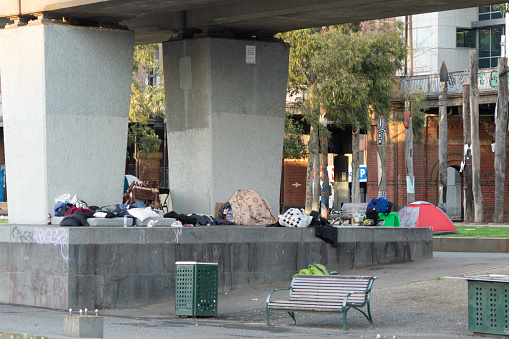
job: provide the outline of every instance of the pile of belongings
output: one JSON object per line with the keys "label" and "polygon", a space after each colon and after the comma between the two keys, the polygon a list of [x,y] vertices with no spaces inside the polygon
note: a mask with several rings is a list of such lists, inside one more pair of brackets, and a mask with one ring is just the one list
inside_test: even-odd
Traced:
{"label": "pile of belongings", "polygon": [[171,212],[164,214],[164,218],[173,218],[180,222],[172,226],[195,226],[204,225],[209,226],[214,225],[218,225],[222,223],[220,220],[208,215],[195,213],[184,215],[186,214],[179,214],[172,210]]}
{"label": "pile of belongings", "polygon": [[237,189],[228,202],[231,209],[231,217],[234,223],[238,225],[267,225],[275,223],[276,219],[271,209],[269,204],[265,198],[252,189],[245,191],[241,189]]}
{"label": "pile of belongings", "polygon": [[119,224],[125,223],[122,218],[132,219],[132,225],[136,225],[138,221],[142,222],[148,219],[154,222],[149,223],[148,227],[152,227],[157,222],[159,218],[172,218],[177,220],[173,226],[181,226],[218,225],[222,223],[220,220],[208,215],[194,213],[192,214],[179,214],[173,211],[163,215],[162,211],[151,208],[142,203],[132,204],[116,204],[99,207],[100,206],[90,206],[85,202],[76,198],[76,194],[72,199],[69,194],[65,194],[55,199],[55,217],[64,217],[60,222],[60,226],[91,226],[87,219],[94,218],[119,218]]}
{"label": "pile of belongings", "polygon": [[312,211],[309,215],[305,214],[304,210],[295,208],[289,208],[284,214],[280,215],[276,223],[267,227],[315,227],[315,235],[334,247],[338,247],[337,238],[337,228],[330,225],[329,221],[321,216],[317,211]]}
{"label": "pile of belongings", "polygon": [[292,276],[292,278],[299,275],[338,275],[337,271],[329,271],[324,265],[316,263],[311,264],[313,265],[309,265],[309,268],[305,269],[301,269],[298,273]]}
{"label": "pile of belongings", "polygon": [[381,197],[379,198],[372,198],[368,203],[366,210],[364,222],[363,222],[365,226],[374,226],[378,225],[379,219],[379,214],[381,213],[387,216],[389,215],[394,204],[385,198]]}
{"label": "pile of belongings", "polygon": [[150,201],[152,204],[154,209],[161,209],[161,204],[159,198],[159,186],[157,181],[132,181],[123,197],[123,204],[130,205],[136,204],[136,200],[139,199],[144,200],[147,205]]}

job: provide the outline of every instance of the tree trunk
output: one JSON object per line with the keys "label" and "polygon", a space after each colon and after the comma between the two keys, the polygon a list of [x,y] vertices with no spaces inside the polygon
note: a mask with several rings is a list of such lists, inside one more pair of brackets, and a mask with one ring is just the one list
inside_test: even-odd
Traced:
{"label": "tree trunk", "polygon": [[498,84],[498,109],[496,123],[495,148],[495,207],[494,218],[495,222],[500,223],[504,222],[504,190],[505,182],[506,160],[506,152],[508,116],[508,90],[507,67],[507,58],[498,58],[498,73],[499,77]]}
{"label": "tree trunk", "polygon": [[474,201],[474,222],[483,222],[483,200],[480,182],[480,163],[481,159],[479,133],[479,105],[478,74],[478,50],[472,50],[469,52],[470,60],[470,82],[471,86],[470,93],[471,126],[472,152],[472,186]]}
{"label": "tree trunk", "polygon": [[411,110],[411,102],[407,100],[405,103],[405,119],[408,118],[408,122],[405,126],[405,153],[406,175],[407,201],[407,205],[415,201],[415,183],[413,163],[413,130]]}
{"label": "tree trunk", "polygon": [[313,180],[314,158],[313,152],[314,148],[314,130],[311,126],[310,133],[310,137],[308,143],[308,160],[306,182],[306,196],[305,209],[305,213],[309,215],[312,211],[313,197]]}
{"label": "tree trunk", "polygon": [[447,142],[448,144],[447,135],[447,130],[448,126],[447,121],[447,70],[443,61],[440,73],[440,83],[439,106],[439,178],[438,182],[439,194],[439,200],[438,207],[442,208],[445,212],[447,209]]}
{"label": "tree trunk", "polygon": [[471,121],[470,100],[469,96],[470,92],[470,84],[463,84],[463,126],[464,150],[463,179],[464,177],[464,222],[471,222],[474,220],[473,215],[473,204],[472,181],[472,167],[471,144]]}
{"label": "tree trunk", "polygon": [[328,146],[326,138],[325,133],[326,126],[321,125],[319,131],[321,146],[320,150],[321,156],[322,179],[323,185],[321,193],[322,197],[321,206],[321,216],[326,219],[328,215],[330,191],[330,187],[328,175]]}
{"label": "tree trunk", "polygon": [[359,135],[360,129],[356,127],[356,133],[353,127],[352,134],[352,190],[351,201],[354,203],[360,203],[360,193],[359,160]]}
{"label": "tree trunk", "polygon": [[385,119],[378,119],[377,130],[377,148],[378,178],[378,197],[387,197],[386,188],[386,123]]}
{"label": "tree trunk", "polygon": [[313,164],[314,172],[313,193],[312,210],[318,212],[320,207],[320,201],[319,201],[321,189],[320,186],[320,171],[319,148],[319,143],[320,143],[318,135],[318,129],[313,129],[313,141],[314,139],[313,148],[314,160]]}

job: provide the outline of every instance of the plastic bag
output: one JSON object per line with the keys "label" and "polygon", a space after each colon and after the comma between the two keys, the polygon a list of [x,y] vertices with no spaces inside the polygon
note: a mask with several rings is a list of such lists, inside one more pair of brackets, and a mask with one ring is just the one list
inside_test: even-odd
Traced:
{"label": "plastic bag", "polygon": [[280,225],[288,227],[308,227],[313,219],[311,216],[304,214],[304,212],[296,208],[291,208],[283,214],[279,216],[278,221]]}

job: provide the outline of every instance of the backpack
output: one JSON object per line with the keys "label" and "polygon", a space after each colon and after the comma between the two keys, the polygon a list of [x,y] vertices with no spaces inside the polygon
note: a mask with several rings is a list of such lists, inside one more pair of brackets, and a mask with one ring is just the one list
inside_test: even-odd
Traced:
{"label": "backpack", "polygon": [[372,198],[368,203],[366,212],[371,209],[377,209],[375,210],[379,212],[377,213],[383,213],[388,216],[392,209],[393,205],[394,204],[387,199],[382,197],[379,198]]}
{"label": "backpack", "polygon": [[[378,223],[379,216],[379,212],[374,208],[369,208],[366,210],[365,217],[366,221],[365,219],[364,225],[369,226],[376,226]],[[369,219],[369,222],[365,222],[368,221]]]}
{"label": "backpack", "polygon": [[[309,269],[302,269],[296,274],[291,277],[293,278],[298,275],[329,275],[331,274],[324,265],[323,265],[315,263],[313,265],[309,265]],[[336,274],[338,273],[336,272],[332,272]]]}

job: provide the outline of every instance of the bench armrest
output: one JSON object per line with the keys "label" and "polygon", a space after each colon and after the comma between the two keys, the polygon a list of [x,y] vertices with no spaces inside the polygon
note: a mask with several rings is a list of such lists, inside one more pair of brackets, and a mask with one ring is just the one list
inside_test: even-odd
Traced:
{"label": "bench armrest", "polygon": [[268,298],[267,296],[266,303],[268,304],[270,301],[270,299],[273,293],[277,291],[284,290],[290,290],[291,288],[291,286],[287,288],[277,289],[275,289],[269,293]]}
{"label": "bench armrest", "polygon": [[345,298],[343,300],[343,307],[346,307],[346,305],[348,301],[348,299],[351,295],[356,294],[362,294],[366,295],[368,293],[365,291],[355,291],[357,292],[352,292],[347,294]]}

